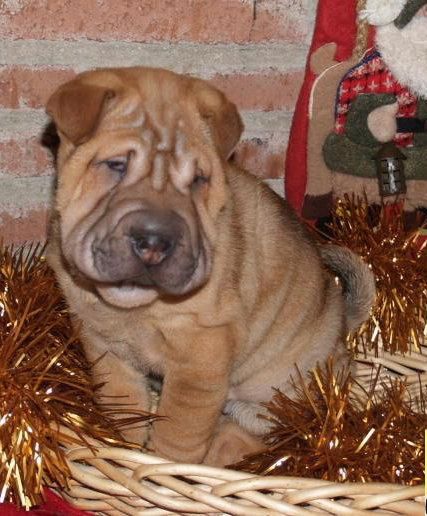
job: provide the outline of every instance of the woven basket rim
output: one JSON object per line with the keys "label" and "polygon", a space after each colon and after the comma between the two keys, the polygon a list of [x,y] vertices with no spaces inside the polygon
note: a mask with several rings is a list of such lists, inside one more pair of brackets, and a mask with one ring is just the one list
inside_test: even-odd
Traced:
{"label": "woven basket rim", "polygon": [[[369,515],[374,511],[378,514],[395,514],[424,515],[424,485],[410,486],[389,483],[333,482],[321,479],[280,476],[264,476],[233,470],[202,465],[173,463],[146,452],[107,446],[88,438],[89,447],[74,446],[67,449],[67,459],[72,478],[69,490],[63,496],[75,506],[81,509],[107,514],[143,514],[147,516],[171,514],[227,514],[247,516],[262,516],[278,514],[301,516],[313,514]],[[369,352],[357,357],[356,379],[360,387],[367,386],[376,369],[380,366],[385,379],[400,377],[405,379],[410,393],[420,388],[420,384],[427,386],[427,355],[417,352],[403,355],[380,352],[379,356]]]}

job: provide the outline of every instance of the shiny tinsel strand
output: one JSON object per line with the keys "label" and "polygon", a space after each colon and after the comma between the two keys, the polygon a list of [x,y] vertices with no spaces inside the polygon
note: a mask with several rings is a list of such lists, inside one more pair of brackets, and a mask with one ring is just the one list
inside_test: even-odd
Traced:
{"label": "shiny tinsel strand", "polygon": [[347,196],[336,202],[329,230],[334,243],[348,247],[363,258],[370,266],[376,278],[377,298],[369,318],[358,331],[349,336],[348,340],[351,348],[356,352],[362,352],[368,349],[377,352],[381,349],[394,353],[406,353],[411,350],[420,352],[425,341],[427,330],[427,242],[419,228],[408,231],[405,227],[403,211],[399,205],[370,206],[365,198]]}
{"label": "shiny tinsel strand", "polygon": [[141,424],[150,417],[127,409],[127,416],[119,422],[114,417],[115,413],[123,414],[124,406],[104,404],[102,409],[96,401],[96,388],[91,384],[90,367],[83,354],[52,272],[44,261],[41,247],[35,246],[31,248],[14,250],[10,248],[0,247],[0,502],[11,501],[26,508],[39,504],[43,499],[43,485],[55,485],[62,488],[68,484],[69,472],[65,457],[65,447],[75,444],[86,446],[88,436],[110,445],[136,447],[123,441],[120,431],[123,424]]}
{"label": "shiny tinsel strand", "polygon": [[237,466],[241,469],[258,474],[267,474],[319,478],[333,481],[388,482],[415,485],[424,483],[424,430],[427,426],[427,415],[407,399],[407,390],[404,382],[398,379],[380,384],[377,376],[373,378],[370,389],[362,395],[355,396],[352,389],[354,382],[348,370],[335,371],[330,359],[323,367],[318,366],[312,373],[308,383],[301,376],[295,383],[295,395],[288,396],[278,390],[268,405],[271,430],[266,440],[267,451],[248,457]]}

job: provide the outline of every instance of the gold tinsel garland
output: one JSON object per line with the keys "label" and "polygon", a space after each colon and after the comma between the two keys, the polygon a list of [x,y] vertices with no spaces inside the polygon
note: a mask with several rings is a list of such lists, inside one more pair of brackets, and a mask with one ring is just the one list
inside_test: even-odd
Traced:
{"label": "gold tinsel garland", "polygon": [[[75,444],[87,446],[87,437],[92,437],[105,443],[126,447],[134,447],[124,442],[119,431],[123,425],[139,424],[149,416],[134,412],[124,405],[98,405],[95,399],[98,386],[92,386],[89,366],[81,350],[54,276],[42,257],[40,247],[15,250],[0,247],[0,502],[11,501],[28,508],[43,501],[42,485],[52,485],[62,488],[67,485],[69,473],[64,454],[64,446]],[[70,432],[62,432],[63,427],[76,436],[70,438]],[[120,421],[113,416],[118,414],[123,417]]]}
{"label": "gold tinsel garland", "polygon": [[288,396],[278,390],[270,403],[266,404],[270,414],[268,418],[272,426],[266,441],[268,448],[261,453],[248,457],[237,466],[241,469],[258,474],[284,475],[325,479],[332,481],[390,482],[411,485],[424,483],[424,430],[427,426],[427,415],[423,405],[421,414],[419,406],[407,400],[405,383],[398,379],[380,385],[377,377],[373,379],[370,390],[356,397],[352,391],[354,381],[348,371],[335,371],[331,360],[323,367],[318,366],[311,374],[311,379],[307,384],[301,376],[294,384],[296,395]]}
{"label": "gold tinsel garland", "polygon": [[377,354],[379,349],[393,353],[408,353],[411,349],[419,352],[426,336],[427,326],[427,241],[420,228],[409,230],[405,229],[405,220],[401,205],[386,204],[382,206],[370,206],[365,198],[346,196],[336,202],[335,208],[332,212],[332,221],[329,226],[330,236],[335,243],[349,248],[362,257],[370,266],[376,278],[377,298],[369,318],[358,331],[349,336],[348,341],[351,349],[357,353],[373,349]]}

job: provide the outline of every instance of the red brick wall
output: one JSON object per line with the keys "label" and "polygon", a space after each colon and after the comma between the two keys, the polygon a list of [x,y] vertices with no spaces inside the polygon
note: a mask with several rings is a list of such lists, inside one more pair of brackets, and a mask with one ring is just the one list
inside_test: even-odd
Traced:
{"label": "red brick wall", "polygon": [[237,152],[239,162],[252,172],[266,179],[274,179],[281,186],[284,156],[292,112],[301,82],[316,8],[315,0],[0,0],[0,239],[17,242],[44,239],[53,170],[49,153],[40,143],[40,136],[47,121],[43,108],[47,98],[56,87],[79,71],[98,66],[142,65],[161,66],[206,78],[223,90],[241,109],[247,130]]}

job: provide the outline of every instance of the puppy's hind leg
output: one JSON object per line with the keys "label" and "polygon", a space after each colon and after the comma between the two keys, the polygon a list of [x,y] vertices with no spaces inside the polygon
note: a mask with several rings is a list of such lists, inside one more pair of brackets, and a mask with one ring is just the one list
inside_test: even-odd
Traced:
{"label": "puppy's hind leg", "polygon": [[259,436],[267,434],[270,428],[270,424],[268,420],[269,413],[267,409],[259,403],[251,401],[229,400],[226,404],[223,412],[241,427],[247,430],[251,434]]}
{"label": "puppy's hind leg", "polygon": [[260,452],[266,447],[260,438],[249,433],[233,421],[226,417],[222,417],[219,423],[218,428],[214,436],[210,447],[203,461],[205,464],[218,467],[222,467],[237,463],[243,459],[247,455]]}

